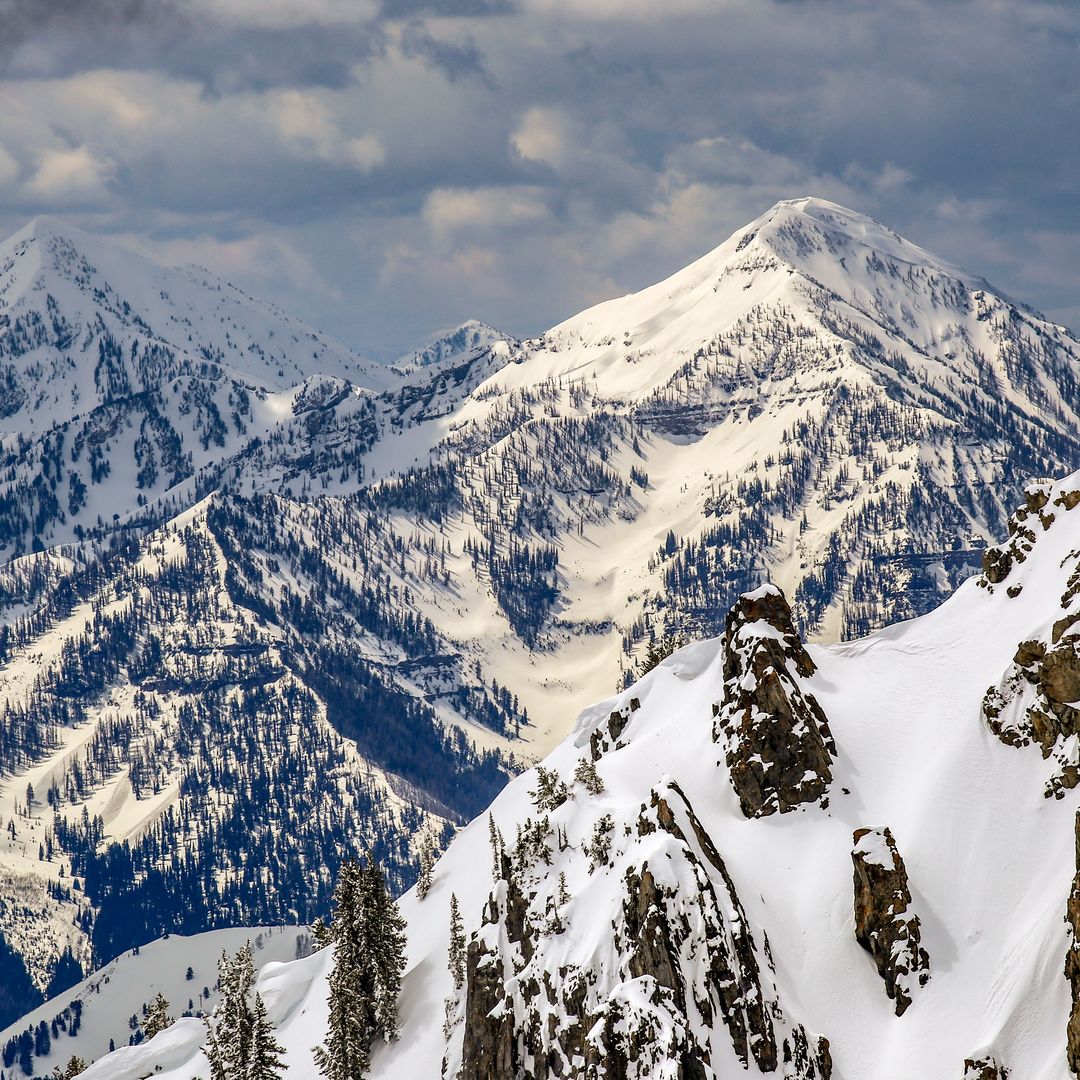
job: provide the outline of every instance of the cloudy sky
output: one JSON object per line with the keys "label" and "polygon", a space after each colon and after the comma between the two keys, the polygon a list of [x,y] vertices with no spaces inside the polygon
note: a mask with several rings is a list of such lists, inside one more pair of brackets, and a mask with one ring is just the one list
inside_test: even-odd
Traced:
{"label": "cloudy sky", "polygon": [[781,199],[815,193],[867,212],[1072,326],[1080,328],[1080,4],[1004,0],[429,0],[0,0],[0,229],[6,234],[41,212],[114,235],[166,262],[200,262],[373,354],[394,355],[473,315],[520,334],[535,332],[599,300],[637,288],[672,272]]}

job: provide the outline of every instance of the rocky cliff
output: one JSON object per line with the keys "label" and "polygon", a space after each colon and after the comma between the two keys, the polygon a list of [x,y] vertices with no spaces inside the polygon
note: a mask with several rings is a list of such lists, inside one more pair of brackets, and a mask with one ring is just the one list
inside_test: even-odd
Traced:
{"label": "rocky cliff", "polygon": [[714,709],[714,739],[723,746],[731,780],[747,818],[789,812],[806,803],[826,804],[836,748],[825,713],[805,684],[816,668],[794,628],[791,609],[781,591],[770,585],[739,598],[727,618],[724,637],[724,694]]}

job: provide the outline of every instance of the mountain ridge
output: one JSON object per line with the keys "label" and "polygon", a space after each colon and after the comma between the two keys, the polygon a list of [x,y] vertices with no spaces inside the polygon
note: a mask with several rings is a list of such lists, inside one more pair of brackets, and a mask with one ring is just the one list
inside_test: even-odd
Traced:
{"label": "mountain ridge", "polygon": [[[543,767],[513,780],[484,815],[459,832],[436,867],[426,896],[411,891],[399,902],[409,927],[409,958],[400,1007],[401,1039],[373,1049],[372,1080],[441,1075],[465,1080],[552,1077],[781,1076],[791,1080],[904,1080],[915,1075],[1068,1080],[1080,990],[1070,966],[1080,927],[1062,921],[1080,877],[1075,862],[1079,771],[1063,787],[1054,783],[1064,760],[1076,765],[1076,719],[1054,738],[1051,756],[995,732],[985,693],[1039,642],[1055,645],[1072,673],[1080,671],[1076,613],[1080,594],[1075,515],[1080,512],[1080,472],[1061,481],[1029,484],[1005,542],[988,550],[985,570],[932,613],[851,642],[802,645],[790,632],[790,611],[780,591],[768,585],[743,598],[723,637],[687,644],[622,692],[587,708]],[[835,740],[833,769],[825,791],[805,789],[779,813],[762,815],[743,804],[715,718],[740,705],[735,690],[762,694],[747,720],[757,737],[772,733],[796,686],[813,697]],[[323,1038],[330,949],[306,959],[266,969],[259,983],[296,1080],[316,1080],[309,1049]],[[160,1072],[164,1080],[205,1076],[199,1022],[186,1020],[182,1031],[97,1062],[87,1080]],[[450,894],[458,900],[468,941],[468,974],[456,988],[447,961]],[[873,938],[903,924],[892,951],[873,954]],[[1039,674],[1021,690],[1024,706],[1039,709]],[[902,967],[910,941],[922,952],[918,968]],[[756,668],[757,648],[772,649],[767,667]],[[774,675],[788,687],[779,696],[767,687]]]}
{"label": "mountain ridge", "polygon": [[[288,357],[299,383],[253,352],[267,386],[220,363],[251,343],[219,308],[217,286],[195,283],[188,309],[222,340],[197,362],[185,352],[144,362],[149,340],[117,298],[136,294],[93,262],[67,313],[46,286],[36,292],[42,339],[14,357],[11,311],[0,342],[13,366],[32,365],[57,411],[74,378],[93,386],[95,406],[32,437],[9,429],[0,471],[0,674],[12,689],[0,722],[6,753],[0,795],[22,806],[29,770],[44,783],[0,853],[0,899],[14,894],[13,871],[26,875],[55,934],[13,925],[10,935],[42,984],[66,942],[86,964],[139,944],[131,935],[313,917],[327,900],[327,867],[373,843],[397,889],[412,882],[421,838],[441,844],[519,768],[561,743],[574,714],[634,678],[650,645],[718,636],[737,597],[775,580],[789,597],[793,630],[808,640],[852,637],[931,609],[981,566],[985,546],[1005,531],[1013,496],[1031,478],[1077,468],[1080,342],[939,260],[899,262],[894,252],[919,251],[867,218],[815,200],[780,205],[666,283],[589,310],[536,338],[443,342],[435,362],[390,374],[383,390],[317,371],[305,337]],[[295,837],[247,797],[254,784],[272,806],[300,805],[310,829]],[[344,838],[332,778],[350,793],[356,827]],[[255,881],[247,862],[255,845],[272,864],[268,880]],[[258,750],[290,745],[279,772],[266,770]],[[303,715],[310,742],[291,744],[290,717]],[[765,241],[785,247],[812,275],[784,261]],[[63,893],[75,864],[81,896]]]}

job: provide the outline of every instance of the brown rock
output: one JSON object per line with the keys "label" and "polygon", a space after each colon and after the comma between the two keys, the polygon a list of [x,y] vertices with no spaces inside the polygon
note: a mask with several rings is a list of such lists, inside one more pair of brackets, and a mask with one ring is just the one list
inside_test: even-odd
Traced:
{"label": "brown rock", "polygon": [[1039,684],[1042,691],[1051,703],[1068,704],[1080,701],[1080,656],[1072,640],[1061,643],[1046,655],[1041,666]]}
{"label": "brown rock", "polygon": [[791,610],[782,592],[771,587],[740,598],[727,617],[724,641],[724,696],[715,712],[713,739],[726,745],[726,759],[734,788],[746,817],[761,817],[795,810],[799,805],[823,800],[832,779],[831,765],[836,751],[826,716],[813,695],[802,686],[802,680],[813,674],[815,666],[794,628]]}
{"label": "brown rock", "polygon": [[1009,1070],[999,1064],[993,1056],[983,1056],[973,1059],[965,1059],[963,1080],[1006,1080],[1009,1076]]}
{"label": "brown rock", "polygon": [[1071,942],[1065,958],[1065,974],[1070,983],[1072,1004],[1066,1031],[1066,1053],[1069,1066],[1074,1075],[1080,1076],[1080,812],[1078,812],[1075,825],[1076,845],[1076,872],[1067,905],[1066,920],[1070,928]]}
{"label": "brown rock", "polygon": [[985,550],[982,559],[983,576],[992,584],[998,584],[1007,577],[1012,567],[1013,559],[1007,548],[993,547]]}
{"label": "brown rock", "polygon": [[871,956],[885,984],[886,994],[895,1001],[896,1016],[902,1016],[911,1003],[911,991],[930,980],[929,956],[921,944],[920,922],[917,915],[909,914],[911,899],[906,869],[889,828],[857,829],[853,836],[855,937]]}

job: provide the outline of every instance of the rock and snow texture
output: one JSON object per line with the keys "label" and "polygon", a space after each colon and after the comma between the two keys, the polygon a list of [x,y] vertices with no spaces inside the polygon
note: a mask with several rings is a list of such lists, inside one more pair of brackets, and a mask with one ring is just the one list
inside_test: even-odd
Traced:
{"label": "rock and snow texture", "polygon": [[401,358],[394,366],[397,371],[411,374],[420,368],[428,368],[438,365],[445,367],[463,364],[479,357],[497,343],[513,341],[509,335],[479,320],[470,320],[455,328],[441,334],[421,349]]}
{"label": "rock and snow texture", "polygon": [[[589,841],[572,826],[543,818],[524,828],[511,853],[498,849],[499,878],[485,908],[482,926],[469,946],[460,1068],[450,1062],[445,1072],[472,1080],[516,1078],[669,1076],[683,1078],[705,1077],[716,1062],[732,1060],[781,1077],[828,1079],[828,1045],[784,1015],[765,938],[756,936],[723,860],[678,786],[671,782],[636,813],[607,817],[599,827],[611,835]],[[574,908],[611,916],[611,934],[583,956],[577,956]],[[563,852],[558,876],[549,872],[550,844]],[[607,845],[606,857],[594,848]]]}
{"label": "rock and snow texture", "polygon": [[826,801],[836,750],[824,712],[805,684],[816,668],[793,626],[790,607],[782,593],[773,586],[765,586],[738,599],[728,616],[724,640],[724,697],[715,707],[714,738],[726,748],[726,761],[744,813],[749,818],[789,812],[804,803]]}
{"label": "rock and snow texture", "polygon": [[896,1002],[896,1014],[901,1017],[912,1002],[912,994],[920,987],[925,986],[930,976],[930,959],[922,944],[919,917],[910,911],[912,901],[906,868],[889,827],[856,829],[852,849],[855,927],[856,940],[872,957],[890,998]]}
{"label": "rock and snow texture", "polygon": [[[460,832],[436,867],[432,889],[421,902],[412,891],[400,902],[409,926],[409,964],[401,1003],[402,1039],[374,1053],[373,1080],[410,1080],[414,1077],[651,1077],[816,1076],[884,1080],[956,1076],[971,1080],[1070,1080],[1076,1061],[1077,976],[1076,789],[1061,787],[1055,800],[1043,794],[1058,765],[1029,747],[1008,745],[988,730],[981,706],[988,680],[1011,663],[1017,641],[1044,640],[1080,599],[1060,600],[1080,566],[1079,475],[1045,489],[1056,518],[1008,574],[1012,589],[973,579],[931,614],[844,644],[805,646],[816,668],[804,681],[827,716],[838,747],[828,805],[806,802],[798,813],[746,818],[712,739],[712,709],[726,682],[723,639],[685,646],[622,694],[583,712],[571,736],[547,759],[548,782],[531,772],[510,784],[485,815]],[[915,916],[933,975],[923,986],[911,967],[910,1003],[901,1016],[856,935],[851,837],[869,822],[888,824],[855,840],[863,861],[895,875],[901,852],[910,904],[901,921]],[[291,1080],[316,1080],[310,1049],[323,1036],[328,955],[320,954],[265,974],[260,984],[288,1052]],[[450,893],[459,900],[470,941],[470,980],[457,991],[447,967]],[[163,1040],[162,1080],[206,1077],[198,1055],[177,1066]],[[624,719],[616,740],[601,740],[595,782],[588,775],[593,732],[608,729],[614,714]],[[93,1077],[111,1077],[106,1058]]]}
{"label": "rock and snow texture", "polygon": [[[39,981],[68,939],[83,960],[134,944],[121,935],[213,926],[238,909],[246,921],[305,919],[330,888],[320,863],[374,843],[400,885],[412,880],[417,833],[438,833],[478,812],[518,763],[557,746],[579,709],[625,683],[649,641],[666,632],[692,639],[722,633],[726,612],[740,595],[775,580],[792,608],[785,645],[852,635],[930,609],[980,563],[984,542],[1000,535],[1021,482],[1077,467],[1077,341],[1059,327],[862,216],[814,198],[781,203],[690,267],[648,290],[600,305],[527,342],[469,324],[399,370],[380,369],[202,272],[164,270],[52,221],[40,221],[2,246],[0,269],[0,574],[0,677],[9,707],[0,711],[0,810],[17,834],[0,833],[0,893],[41,913],[12,931]],[[851,763],[820,673],[789,655],[750,695],[752,724],[733,729],[701,749],[745,797],[747,814],[835,812]],[[645,698],[631,693],[608,708],[594,749],[618,753],[644,722]],[[981,693],[1003,676],[1022,641],[1052,642],[1052,629],[1019,632],[997,670],[984,672]],[[1050,700],[1063,789],[1075,744]],[[745,643],[751,668],[777,647],[760,619]],[[987,586],[1009,599],[1027,534],[1020,529],[1009,579]],[[908,860],[908,840],[899,821],[867,814],[849,826],[887,820]],[[710,686],[709,710],[729,693],[727,676]],[[252,872],[253,859],[266,859],[270,882]]]}

